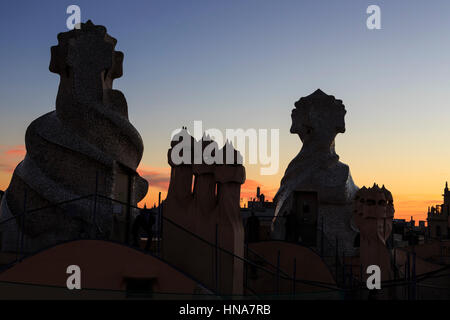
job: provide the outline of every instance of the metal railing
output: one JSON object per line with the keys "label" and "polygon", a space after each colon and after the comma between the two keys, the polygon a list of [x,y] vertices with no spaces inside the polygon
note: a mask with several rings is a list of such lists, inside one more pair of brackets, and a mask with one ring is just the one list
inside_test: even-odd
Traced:
{"label": "metal railing", "polygon": [[[273,299],[277,297],[284,299],[289,298],[295,299],[329,297],[336,299],[355,298],[355,290],[360,292],[359,298],[368,296],[368,290],[360,277],[353,274],[352,268],[345,264],[345,255],[339,256],[338,239],[334,246],[321,231],[319,247],[313,249],[327,264],[330,257],[334,260],[334,266],[327,266],[335,269],[334,275],[337,284],[298,278],[296,272],[297,260],[293,260],[292,273],[280,268],[280,252],[276,264],[269,261],[246,245],[243,256],[238,256],[222,247],[218,241],[220,230],[216,227],[216,242],[210,242],[165,217],[160,203],[156,216],[156,231],[152,237],[152,245],[149,254],[167,263],[196,281],[216,295],[224,297],[228,296],[226,278],[229,268],[233,263],[243,265],[243,284],[246,296]],[[117,242],[130,246],[130,231],[133,216],[116,224],[120,236],[114,240],[112,234],[108,234],[101,224],[101,216],[107,214],[114,221],[113,203],[122,206],[133,215],[143,208],[96,193],[63,201],[59,203],[37,208],[28,208],[25,194],[23,212],[0,221],[0,229],[3,234],[13,231],[14,239],[10,238],[10,250],[2,253],[9,257],[9,261],[1,261],[4,269],[41,250],[64,242],[85,239],[94,239]],[[439,292],[440,296],[450,296],[450,289],[426,282],[438,277],[450,277],[450,274],[443,274],[449,267],[445,267],[433,272],[416,276],[414,256],[401,277],[381,283],[384,289],[394,288],[405,293],[395,295],[407,299],[413,299],[426,296],[426,292]],[[170,229],[171,235],[181,243],[185,240],[192,245],[193,250],[182,254],[202,254],[208,258],[203,270],[187,269],[179,257],[170,254],[163,231],[164,227]],[[36,232],[36,226],[40,230],[52,228],[52,223],[44,219],[55,218],[57,223],[61,223],[65,227],[63,236],[44,239],[45,245],[40,248],[33,247],[33,240],[28,236],[29,232]],[[91,208],[81,213],[76,211],[80,208]],[[326,255],[326,253],[335,252],[335,255]]]}
{"label": "metal railing", "polygon": [[[161,208],[157,214],[157,224],[156,233],[152,238],[151,250],[147,253],[154,256],[184,272],[217,295],[222,296],[228,295],[225,280],[228,266],[233,264],[242,264],[244,289],[247,295],[261,298],[278,296],[283,297],[301,297],[305,291],[301,292],[296,288],[300,285],[310,289],[311,294],[317,298],[320,292],[341,294],[341,289],[331,283],[324,283],[297,278],[295,270],[289,273],[281,269],[280,264],[274,265],[252,250],[247,247],[244,256],[238,256],[220,246],[217,234],[220,230],[216,227],[216,242],[212,243],[202,238],[164,216]],[[15,233],[15,245],[9,244],[9,252],[2,252],[10,255],[10,261],[2,261],[3,269],[7,268],[36,253],[61,243],[83,239],[103,240],[117,242],[130,246],[130,229],[133,221],[122,220],[118,225],[119,237],[107,233],[102,226],[100,215],[105,215],[105,208],[110,208],[110,221],[116,222],[114,216],[112,204],[124,206],[126,212],[143,209],[134,205],[99,194],[92,194],[83,196],[38,208],[27,208],[25,200],[23,212],[0,221],[0,229],[2,233]],[[184,243],[189,243],[199,252],[205,253],[210,258],[204,268],[210,268],[210,272],[186,270],[180,260],[184,260],[169,254],[167,240],[163,236],[163,228],[170,228],[172,238],[180,238],[179,243],[183,243],[183,239],[189,239]],[[33,239],[27,235],[29,231],[36,232],[36,223],[40,231],[52,225],[42,225],[41,220],[57,217],[57,222],[68,228],[60,234],[41,242],[46,244],[38,248],[33,245]],[[77,212],[77,208],[92,208],[82,213]],[[190,254],[196,254],[193,250]]]}

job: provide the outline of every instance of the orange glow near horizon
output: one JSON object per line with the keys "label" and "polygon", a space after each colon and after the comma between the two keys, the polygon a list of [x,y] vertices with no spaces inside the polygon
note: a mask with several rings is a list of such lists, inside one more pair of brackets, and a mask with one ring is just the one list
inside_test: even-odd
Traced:
{"label": "orange glow near horizon", "polygon": [[[434,206],[443,202],[441,194],[405,194],[393,192],[395,210],[395,219],[404,219],[410,221],[411,215],[416,222],[417,225],[419,220],[427,220],[427,210],[429,206]],[[272,201],[279,187],[279,180],[272,184],[265,183],[249,178],[246,181],[241,188],[241,206],[247,205],[247,202],[256,197],[256,190],[258,186],[261,188],[261,193],[265,195],[265,200]],[[151,180],[149,191],[145,198],[138,204],[142,206],[146,203],[147,207],[152,206],[158,202],[158,192],[162,192],[162,199],[165,199],[167,192],[167,188],[151,187]]]}
{"label": "orange glow near horizon", "polygon": [[[403,183],[399,180],[390,189],[394,196],[395,214],[395,218],[410,220],[411,216],[416,220],[426,220],[427,208],[437,204],[441,204],[443,200],[441,195],[444,184],[437,186],[433,186],[433,190],[439,190],[438,193],[431,194],[426,192],[420,193],[416,190],[412,193],[401,192]],[[161,201],[166,198],[168,188],[170,180],[170,166],[155,167],[141,164],[137,171],[143,177],[149,182],[149,188],[147,193],[143,200],[139,202],[139,206],[143,206],[152,207],[158,204],[158,195],[161,191]],[[267,177],[258,176],[250,167],[247,171],[248,176],[245,183],[241,186],[241,206],[256,197],[256,190],[259,185],[266,200],[271,201],[275,195],[279,187],[279,181],[282,176],[282,171],[275,176]],[[24,145],[16,145],[14,146],[0,146],[0,189],[5,190],[8,186],[14,169],[23,158],[26,152]],[[362,187],[363,183],[358,185]]]}

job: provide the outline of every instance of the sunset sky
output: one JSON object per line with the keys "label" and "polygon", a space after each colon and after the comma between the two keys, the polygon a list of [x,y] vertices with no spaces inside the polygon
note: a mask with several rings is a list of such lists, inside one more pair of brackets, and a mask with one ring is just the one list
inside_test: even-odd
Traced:
{"label": "sunset sky", "polygon": [[[202,120],[205,128],[280,129],[280,167],[277,175],[261,176],[258,165],[246,165],[247,181],[242,190],[242,198],[254,197],[258,184],[269,199],[275,194],[288,163],[300,151],[301,143],[298,137],[289,133],[291,112],[294,102],[318,88],[343,100],[346,107],[346,133],[337,136],[336,149],[341,161],[349,165],[354,181],[358,186],[384,184],[393,192],[397,218],[425,219],[427,206],[441,202],[445,181],[450,179],[450,18],[450,1],[418,1],[408,0],[386,1],[217,0],[105,1],[16,1],[0,2],[0,30],[3,43],[0,53],[0,189],[7,189],[13,169],[25,154],[24,137],[27,126],[37,117],[54,109],[59,77],[49,72],[50,46],[57,44],[57,34],[66,30],[66,8],[72,4],[80,5],[82,22],[90,20],[107,27],[109,33],[118,40],[116,49],[125,52],[124,75],[115,81],[115,87],[124,93],[128,102],[130,120],[143,137],[145,149],[139,172],[151,183],[145,202],[150,205],[157,201],[158,191],[166,192],[170,173],[166,158],[171,131],[182,126],[192,129],[194,120]],[[381,7],[382,30],[367,30],[366,25],[366,8],[373,3]]]}

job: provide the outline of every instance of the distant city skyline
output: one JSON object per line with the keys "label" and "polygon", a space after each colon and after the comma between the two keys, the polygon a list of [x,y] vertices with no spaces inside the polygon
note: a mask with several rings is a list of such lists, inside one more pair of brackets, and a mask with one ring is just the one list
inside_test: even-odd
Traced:
{"label": "distant city skyline", "polygon": [[[33,2],[18,1],[0,4],[0,24],[5,48],[0,53],[0,90],[2,115],[0,125],[0,189],[6,190],[13,170],[25,154],[24,140],[26,128],[34,119],[54,109],[59,78],[48,71],[51,46],[57,43],[57,34],[66,31],[66,8],[72,4],[80,5],[82,21],[90,20],[107,28],[109,34],[118,39],[117,48],[125,53],[123,77],[115,81],[115,88],[121,90],[127,99],[130,120],[142,136],[145,148],[139,171],[150,183],[149,193],[144,201],[149,207],[157,202],[159,190],[165,198],[170,175],[167,157],[171,131],[185,125],[191,130],[195,120],[202,120],[206,128],[280,129],[280,166],[277,175],[261,176],[258,165],[246,165],[247,181],[242,187],[242,199],[255,198],[257,185],[269,200],[274,196],[288,163],[302,148],[298,137],[289,133],[291,122],[290,114],[295,102],[319,88],[343,101],[346,107],[346,132],[336,137],[336,149],[341,161],[349,165],[356,186],[385,184],[393,194],[397,218],[425,220],[428,206],[442,203],[442,191],[446,181],[450,179],[450,149],[446,147],[450,136],[449,45],[449,22],[450,2],[441,0],[428,3],[421,1],[281,1],[166,1],[49,1]],[[373,3],[381,7],[382,30],[366,29],[366,8]]]}

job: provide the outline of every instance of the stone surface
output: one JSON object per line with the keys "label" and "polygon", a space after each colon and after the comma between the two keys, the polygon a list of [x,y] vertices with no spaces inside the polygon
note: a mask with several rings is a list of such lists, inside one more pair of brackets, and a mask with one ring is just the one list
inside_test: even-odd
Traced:
{"label": "stone surface", "polygon": [[286,234],[286,216],[294,210],[294,192],[317,192],[318,207],[317,220],[318,230],[323,225],[324,233],[327,239],[333,243],[337,237],[342,250],[349,254],[354,253],[353,242],[358,230],[353,230],[351,225],[352,211],[352,201],[358,188],[354,183],[347,165],[339,161],[339,157],[335,151],[335,138],[337,134],[345,132],[345,123],[344,119],[346,112],[343,102],[319,90],[297,101],[291,115],[292,119],[291,133],[298,134],[303,144],[299,153],[290,163],[281,181],[279,189],[274,200],[276,204],[275,216],[272,226],[272,238],[285,240]]}
{"label": "stone surface", "polygon": [[[92,198],[59,206],[54,204],[92,194],[97,190],[98,194],[127,202],[128,178],[131,189],[130,201],[134,205],[145,196],[149,184],[135,172],[143,154],[143,143],[138,131],[129,123],[125,96],[119,91],[112,89],[113,80],[122,75],[123,53],[114,50],[116,40],[108,35],[105,27],[94,25],[89,21],[80,28],[58,34],[58,45],[51,48],[50,71],[61,75],[55,110],[33,121],[28,127],[25,138],[27,153],[24,160],[17,166],[1,205],[1,220],[17,216],[6,225],[2,224],[2,250],[12,250],[16,249],[17,235],[23,230],[27,250],[36,250],[60,241],[92,236],[103,238],[115,238],[113,230],[123,218],[123,207],[120,214],[112,216],[114,203],[99,199],[94,211]],[[54,207],[27,214],[23,225],[20,215],[26,206],[28,211],[50,205]]]}
{"label": "stone surface", "polygon": [[[222,294],[243,294],[243,261],[233,256],[244,257],[244,231],[240,208],[240,187],[245,181],[245,168],[239,163],[240,155],[228,142],[224,147],[219,149],[216,143],[205,137],[198,141],[192,138],[184,128],[172,141],[172,147],[168,152],[168,161],[171,166],[171,178],[167,197],[164,202],[163,213],[165,219],[163,226],[163,258],[197,278],[208,287]],[[208,164],[203,160],[193,163],[193,151],[196,145],[201,151],[212,146],[216,160],[222,158],[222,164],[216,162]],[[182,150],[188,152],[192,155],[186,161],[178,164],[173,163],[173,153],[177,151],[177,146],[184,141],[191,141],[191,147]],[[228,149],[233,156],[232,163],[224,161]],[[218,247],[225,249],[217,251],[217,266],[215,249],[216,239]],[[217,280],[215,270],[219,271]]]}

